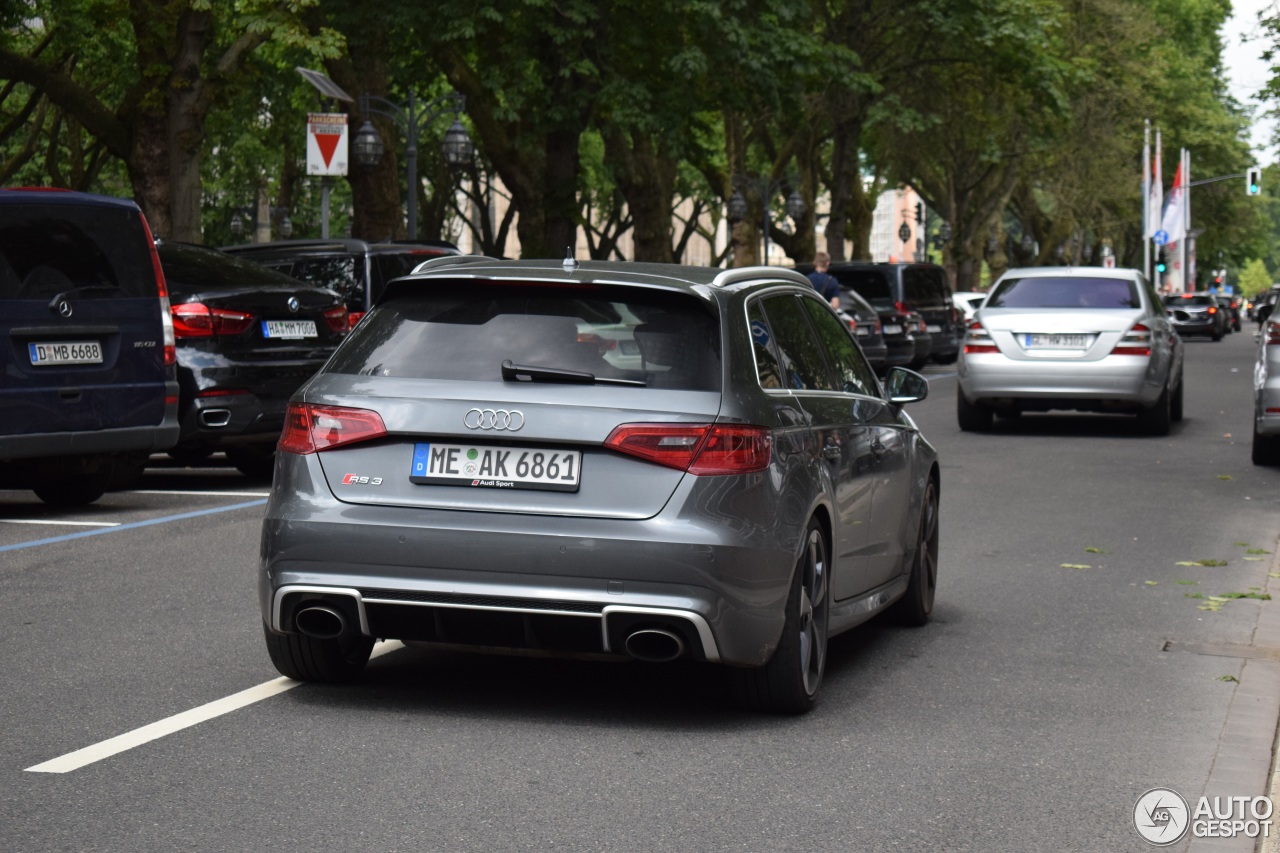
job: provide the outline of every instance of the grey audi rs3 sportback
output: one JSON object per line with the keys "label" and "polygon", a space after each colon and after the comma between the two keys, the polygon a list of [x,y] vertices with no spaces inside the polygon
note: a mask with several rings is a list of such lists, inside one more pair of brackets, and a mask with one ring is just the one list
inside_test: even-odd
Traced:
{"label": "grey audi rs3 sportback", "polygon": [[714,269],[652,264],[499,260],[457,255],[430,261],[388,287],[372,311],[289,404],[262,535],[259,592],[267,649],[281,674],[306,681],[342,681],[359,674],[377,638],[516,653],[613,655],[657,663],[681,659],[724,665],[740,701],[753,708],[794,713],[809,710],[819,693],[829,638],[889,609],[905,624],[924,625],[932,612],[937,574],[939,474],[937,455],[902,407],[927,395],[925,378],[897,367],[880,383],[845,325],[799,273],[775,268]]}

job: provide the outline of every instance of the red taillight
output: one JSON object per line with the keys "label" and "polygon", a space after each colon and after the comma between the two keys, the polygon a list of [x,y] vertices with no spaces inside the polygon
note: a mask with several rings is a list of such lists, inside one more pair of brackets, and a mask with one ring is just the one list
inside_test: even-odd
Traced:
{"label": "red taillight", "polygon": [[243,333],[253,324],[254,318],[252,314],[217,308],[211,308],[201,302],[177,304],[171,307],[175,336],[179,338],[210,337],[216,335],[234,335]]}
{"label": "red taillight", "polygon": [[910,309],[901,301],[898,301],[894,303],[895,312],[905,315],[910,313]]}
{"label": "red taillight", "polygon": [[999,353],[999,349],[990,335],[980,321],[974,320],[968,325],[963,349],[966,354]]}
{"label": "red taillight", "polygon": [[278,445],[278,450],[298,454],[309,454],[376,438],[386,435],[387,431],[379,414],[375,411],[354,408],[291,403],[287,409],[284,426]]}
{"label": "red taillight", "polygon": [[1150,329],[1141,323],[1137,323],[1123,336],[1113,349],[1111,355],[1150,356],[1151,352],[1150,348],[1152,337]]}
{"label": "red taillight", "polygon": [[348,316],[348,329],[354,329],[355,327],[367,312],[359,311],[349,311]]}
{"label": "red taillight", "polygon": [[1269,322],[1266,326],[1266,345],[1271,346],[1280,345],[1280,323],[1274,322]]}
{"label": "red taillight", "polygon": [[349,320],[348,310],[345,305],[340,305],[324,310],[323,315],[324,319],[330,330],[337,334],[345,334],[352,326]]}
{"label": "red taillight", "polygon": [[1210,306],[1207,311],[1208,315],[1213,315],[1217,313],[1217,306]]}
{"label": "red taillight", "polygon": [[160,305],[163,340],[163,362],[167,367],[177,363],[175,331],[170,311],[170,303],[167,291],[167,283],[157,249],[155,240],[145,216],[140,214],[140,218],[144,233],[149,245]]}
{"label": "red taillight", "polygon": [[617,348],[617,341],[612,339],[607,339],[592,333],[579,333],[576,341],[580,344],[590,345],[598,349],[602,355]]}
{"label": "red taillight", "polygon": [[615,428],[604,443],[604,447],[697,475],[743,474],[764,470],[770,463],[772,434],[768,428],[748,425],[626,424]]}

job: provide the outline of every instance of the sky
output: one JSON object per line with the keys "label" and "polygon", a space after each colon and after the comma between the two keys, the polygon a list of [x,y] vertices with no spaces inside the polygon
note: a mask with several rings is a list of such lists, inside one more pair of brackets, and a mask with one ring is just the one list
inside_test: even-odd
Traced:
{"label": "sky", "polygon": [[1232,16],[1223,27],[1223,61],[1233,96],[1243,104],[1254,108],[1255,116],[1251,141],[1259,163],[1266,165],[1279,159],[1269,140],[1276,123],[1274,119],[1259,117],[1262,109],[1254,98],[1270,77],[1270,66],[1260,56],[1265,47],[1257,21],[1257,13],[1274,7],[1279,0],[1234,0]]}

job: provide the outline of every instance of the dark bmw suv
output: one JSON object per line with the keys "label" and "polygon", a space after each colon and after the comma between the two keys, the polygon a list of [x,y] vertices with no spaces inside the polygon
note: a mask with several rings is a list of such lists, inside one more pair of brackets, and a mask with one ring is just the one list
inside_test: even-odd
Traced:
{"label": "dark bmw suv", "polygon": [[60,190],[25,188],[0,191],[0,435],[0,487],[31,489],[46,503],[71,505],[89,503],[140,474],[150,453],[172,447],[178,437],[175,343],[163,274],[151,235],[139,208],[132,201]]}
{"label": "dark bmw suv", "polygon": [[422,262],[444,256],[461,254],[454,244],[446,242],[368,242],[356,239],[292,240],[223,247],[222,251],[249,259],[306,282],[334,290],[343,296],[348,308],[350,325],[354,326],[374,303],[391,280],[406,275]]}

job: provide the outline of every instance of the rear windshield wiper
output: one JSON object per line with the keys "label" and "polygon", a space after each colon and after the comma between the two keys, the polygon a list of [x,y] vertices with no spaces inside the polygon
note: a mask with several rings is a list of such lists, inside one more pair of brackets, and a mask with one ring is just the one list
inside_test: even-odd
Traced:
{"label": "rear windshield wiper", "polygon": [[59,303],[69,298],[85,296],[92,294],[115,294],[124,292],[122,288],[115,284],[99,283],[76,287],[59,293],[50,300],[49,306],[51,310],[56,310]]}
{"label": "rear windshield wiper", "polygon": [[569,384],[606,384],[645,387],[645,382],[637,380],[598,377],[588,372],[541,366],[517,365],[508,359],[501,362],[501,373],[504,381],[535,382]]}

